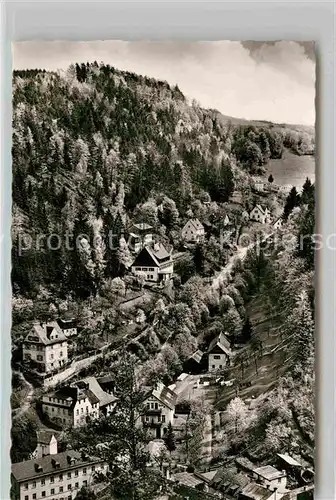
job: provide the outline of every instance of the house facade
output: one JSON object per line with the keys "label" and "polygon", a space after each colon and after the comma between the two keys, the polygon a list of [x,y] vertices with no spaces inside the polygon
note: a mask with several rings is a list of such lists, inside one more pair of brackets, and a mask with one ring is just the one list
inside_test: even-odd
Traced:
{"label": "house facade", "polygon": [[25,338],[22,346],[23,362],[31,365],[36,368],[36,370],[42,373],[49,373],[62,367],[68,360],[68,345],[67,338],[57,322],[41,323],[35,323],[32,329]]}
{"label": "house facade", "polygon": [[154,243],[153,236],[153,227],[146,223],[138,223],[132,225],[129,230],[128,237],[128,245],[131,251],[137,253],[141,251],[145,246],[149,246]]}
{"label": "house facade", "polygon": [[155,389],[148,395],[144,402],[144,414],[142,417],[142,424],[147,428],[150,435],[153,439],[161,439],[167,431],[168,425],[173,423],[175,406],[177,398],[177,394],[160,382]]}
{"label": "house facade", "polygon": [[280,229],[282,226],[282,220],[283,219],[280,218],[276,219],[273,223],[274,230],[275,229]]}
{"label": "house facade", "polygon": [[250,213],[250,220],[251,220],[262,223],[262,224],[269,223],[270,221],[270,213],[268,209],[268,208],[263,209],[260,205],[256,205],[252,210]]}
{"label": "house facade", "polygon": [[215,372],[224,369],[230,362],[231,355],[232,355],[230,343],[225,335],[222,333],[215,337],[210,344],[208,350],[208,372]]}
{"label": "house facade", "polygon": [[205,232],[203,224],[197,219],[190,219],[185,225],[182,229],[181,235],[183,240],[187,242],[194,243],[202,241],[204,238]]}
{"label": "house facade", "polygon": [[98,418],[101,415],[106,415],[112,412],[115,406],[117,399],[113,394],[105,391],[94,377],[88,377],[70,386],[64,387],[52,393],[43,395],[42,400],[42,411],[48,418],[52,422],[62,427],[78,427],[85,424],[90,419]]}
{"label": "house facade", "polygon": [[76,336],[77,334],[77,327],[75,319],[73,318],[65,319],[67,318],[61,318],[57,320],[57,322],[62,331],[67,338],[69,337]]}
{"label": "house facade", "polygon": [[74,500],[77,494],[82,487],[88,486],[94,484],[94,477],[96,472],[106,473],[108,469],[108,465],[102,460],[96,457],[91,457],[73,450],[69,450],[64,452],[51,455],[18,463],[12,464],[12,472],[11,476],[12,484],[12,492],[11,496],[12,500],[40,500],[44,499],[61,500]]}
{"label": "house facade", "polygon": [[36,458],[41,458],[47,455],[52,455],[57,454],[58,451],[57,440],[53,431],[45,430],[41,430],[37,432],[37,446],[35,450],[32,455]]}
{"label": "house facade", "polygon": [[162,244],[157,244],[152,247],[145,246],[137,256],[131,267],[133,275],[136,275],[142,272],[146,274],[146,281],[151,282],[167,282],[173,275],[173,260],[171,254],[164,248]]}

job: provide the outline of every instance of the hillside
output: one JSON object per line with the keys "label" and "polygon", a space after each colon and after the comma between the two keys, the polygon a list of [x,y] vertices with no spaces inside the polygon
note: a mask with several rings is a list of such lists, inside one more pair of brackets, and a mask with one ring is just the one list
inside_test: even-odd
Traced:
{"label": "hillside", "polygon": [[[310,151],[313,143],[313,137],[287,128],[251,124],[239,122],[233,125],[222,119],[217,111],[201,109],[196,103],[189,105],[178,87],[170,87],[167,83],[95,63],[71,66],[66,73],[59,74],[36,70],[13,72],[13,237],[17,244],[13,248],[13,286],[15,292],[35,294],[41,284],[50,287],[61,286],[61,295],[65,296],[75,275],[83,278],[75,293],[86,295],[99,287],[99,283],[118,264],[108,252],[102,248],[91,256],[94,273],[94,284],[81,265],[79,256],[63,247],[50,251],[37,235],[54,235],[53,246],[69,232],[75,237],[79,234],[106,236],[107,230],[113,229],[120,237],[120,231],[139,216],[138,207],[145,202],[151,202],[145,218],[152,222],[158,206],[165,206],[160,222],[164,226],[166,240],[173,243],[173,232],[184,219],[193,199],[205,200],[208,195],[213,202],[220,204],[228,202],[234,191],[244,193],[248,187],[251,173],[263,173],[269,159],[280,158],[285,147],[290,147],[297,155]],[[248,203],[248,193],[243,196],[243,204]]]}

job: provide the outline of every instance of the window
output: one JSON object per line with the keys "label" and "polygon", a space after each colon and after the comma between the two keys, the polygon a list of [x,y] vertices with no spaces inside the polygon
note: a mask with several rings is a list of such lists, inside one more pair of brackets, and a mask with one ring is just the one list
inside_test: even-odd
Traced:
{"label": "window", "polygon": [[147,403],[147,409],[150,409],[150,403]]}
{"label": "window", "polygon": [[215,369],[215,365],[212,365],[212,368]]}
{"label": "window", "polygon": [[53,487],[50,491],[51,494],[55,494],[55,490]]}
{"label": "window", "polygon": [[63,474],[60,474],[59,477],[59,481],[63,480]]}
{"label": "window", "polygon": [[60,357],[63,357],[63,353],[64,352],[60,351]]}
{"label": "window", "polygon": [[83,474],[86,475],[87,471],[87,469],[85,468],[83,468]]}
{"label": "window", "polygon": [[50,479],[50,483],[54,483],[54,476],[51,476]]}
{"label": "window", "polygon": [[68,497],[68,500],[72,500],[72,496],[70,494]]}
{"label": "window", "polygon": [[75,477],[78,477],[78,470],[76,470],[75,473]]}
{"label": "window", "polygon": [[89,409],[87,405],[86,407],[86,413],[90,412],[89,411]]}
{"label": "window", "polygon": [[32,488],[36,488],[36,481],[33,481],[32,486]]}
{"label": "window", "polygon": [[35,492],[32,497],[34,499],[32,500],[36,500],[37,497]]}
{"label": "window", "polygon": [[75,486],[76,489],[79,488],[79,483],[77,482],[76,481]]}
{"label": "window", "polygon": [[25,483],[24,486],[25,489],[28,489],[28,483]]}
{"label": "window", "polygon": [[72,485],[70,484],[68,484],[68,490],[71,490],[72,489]]}
{"label": "window", "polygon": [[143,271],[147,271],[149,269],[147,267],[143,267],[142,269]]}
{"label": "window", "polygon": [[147,415],[145,418],[146,423],[147,422],[149,421],[149,417]]}
{"label": "window", "polygon": [[43,356],[39,355],[37,355],[37,361],[43,361]]}
{"label": "window", "polygon": [[158,409],[158,403],[155,403],[155,409]]}
{"label": "window", "polygon": [[220,359],[220,355],[214,355],[214,359],[219,360]]}
{"label": "window", "polygon": [[63,491],[63,486],[60,486],[59,489],[59,493],[62,493]]}
{"label": "window", "polygon": [[165,423],[165,415],[162,415],[161,418],[162,422]]}
{"label": "window", "polygon": [[148,268],[150,269],[148,270],[153,272],[154,270],[154,268]]}
{"label": "window", "polygon": [[87,480],[84,480],[83,482],[83,486],[85,486],[86,488],[87,484]]}
{"label": "window", "polygon": [[50,356],[50,359],[53,359],[54,357],[54,355],[52,353]]}
{"label": "window", "polygon": [[82,409],[84,408],[81,408],[81,412],[82,414],[84,410]]}
{"label": "window", "polygon": [[71,472],[68,472],[67,474],[67,478],[71,478]]}
{"label": "window", "polygon": [[45,485],[45,479],[41,479],[41,484],[42,486]]}
{"label": "window", "polygon": [[92,472],[96,471],[95,470],[95,468],[94,464],[91,468]]}
{"label": "window", "polygon": [[29,500],[29,496],[27,495],[25,495],[25,500]]}
{"label": "window", "polygon": [[79,415],[79,409],[76,410],[76,415]]}
{"label": "window", "polygon": [[42,497],[45,497],[46,495],[46,491],[42,491],[41,494]]}

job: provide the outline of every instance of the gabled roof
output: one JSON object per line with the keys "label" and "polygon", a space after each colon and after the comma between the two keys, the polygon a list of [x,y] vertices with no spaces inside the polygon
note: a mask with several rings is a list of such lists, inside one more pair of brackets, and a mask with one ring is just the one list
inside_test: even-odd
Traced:
{"label": "gabled roof", "polygon": [[42,444],[50,444],[52,437],[56,438],[55,434],[57,434],[53,431],[45,429],[37,431],[37,443]]}
{"label": "gabled roof", "polygon": [[284,471],[280,471],[270,465],[265,465],[267,466],[262,466],[254,469],[253,472],[257,474],[267,480],[271,481],[286,476],[286,472]]}
{"label": "gabled roof", "polygon": [[270,498],[274,493],[274,491],[273,491],[255,483],[251,482],[242,489],[241,494],[245,497],[252,500],[266,500]]}
{"label": "gabled roof", "polygon": [[189,487],[194,488],[202,484],[204,484],[204,480],[201,479],[197,477],[192,473],[185,472],[181,472],[173,475],[172,478],[174,481],[178,481],[178,483],[182,484]]}
{"label": "gabled roof", "polygon": [[84,379],[77,383],[79,387],[81,383],[89,385],[85,392],[91,403],[99,403],[99,407],[105,406],[112,403],[118,399],[112,394],[110,394],[104,391],[100,385],[95,377],[88,377]]}
{"label": "gabled roof", "polygon": [[230,225],[231,223],[229,218],[228,215],[226,215],[223,222],[224,225]]}
{"label": "gabled roof", "polygon": [[215,347],[219,347],[223,352],[229,356],[231,356],[231,348],[230,343],[226,337],[223,333],[221,333],[215,337],[211,342],[208,349],[208,353],[211,353],[212,351]]}
{"label": "gabled roof", "polygon": [[183,228],[183,230],[188,226],[192,226],[192,228],[196,231],[204,231],[204,228],[203,224],[198,220],[200,219],[194,218],[196,219],[191,219],[187,222]]}
{"label": "gabled roof", "polygon": [[193,360],[198,363],[200,363],[203,357],[203,352],[200,350],[195,351],[189,359],[189,360]]}
{"label": "gabled roof", "polygon": [[153,248],[148,246],[144,247],[138,255],[132,265],[133,266],[145,266],[160,267],[161,263],[162,263],[171,259],[171,255],[165,248],[162,244],[156,244]]}
{"label": "gabled roof", "polygon": [[289,455],[287,454],[279,454],[278,452],[277,456],[281,459],[288,464],[292,466],[302,467],[302,464],[301,464]]}
{"label": "gabled roof", "polygon": [[42,343],[45,345],[50,345],[62,342],[67,341],[67,338],[60,327],[56,321],[54,321],[47,323],[40,323],[36,322],[33,326],[32,330],[28,334],[25,338],[25,341]]}
{"label": "gabled roof", "polygon": [[[84,458],[81,453],[73,450],[67,450],[67,451],[52,455],[48,455],[38,459],[34,459],[12,464],[12,474],[19,483],[31,479],[41,477],[45,475],[48,475],[54,472],[59,474],[61,472],[70,468],[91,463],[100,463],[104,461],[97,457],[90,457]],[[52,464],[59,463],[57,468]],[[39,466],[41,470],[37,470]]]}
{"label": "gabled roof", "polygon": [[257,204],[253,209],[252,211],[256,209],[262,213],[264,215],[266,215],[268,211],[267,207],[266,209],[264,209],[260,206],[262,205]]}
{"label": "gabled roof", "polygon": [[152,390],[151,395],[157,399],[165,406],[172,410],[175,408],[176,401],[177,399],[177,394],[162,383],[159,383],[156,388]]}

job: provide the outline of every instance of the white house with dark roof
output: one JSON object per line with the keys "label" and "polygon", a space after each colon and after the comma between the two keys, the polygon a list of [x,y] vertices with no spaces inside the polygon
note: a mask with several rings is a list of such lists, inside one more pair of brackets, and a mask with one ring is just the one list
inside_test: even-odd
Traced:
{"label": "white house with dark roof", "polygon": [[280,229],[282,226],[282,218],[280,217],[276,219],[272,224],[275,230],[276,229]]}
{"label": "white house with dark roof", "polygon": [[100,458],[94,457],[72,450],[68,450],[63,452],[17,463],[12,464],[11,472],[12,490],[12,500],[40,500],[44,499],[63,500],[74,500],[77,494],[81,488],[93,485],[95,478],[95,473],[99,472],[106,473],[108,469],[107,463]]}
{"label": "white house with dark roof", "polygon": [[262,223],[263,224],[270,222],[270,212],[267,207],[265,209],[258,204],[254,207],[250,213],[250,220],[251,220]]}
{"label": "white house with dark roof", "polygon": [[196,218],[197,219],[191,219],[186,223],[182,229],[181,235],[183,240],[190,243],[194,243],[202,241],[204,238],[205,232],[203,224]]}
{"label": "white house with dark roof", "polygon": [[214,338],[210,344],[207,352],[208,354],[208,372],[214,372],[222,369],[230,363],[230,359],[232,355],[231,347],[230,343],[225,334],[221,333]]}
{"label": "white house with dark roof", "polygon": [[48,373],[60,368],[68,361],[68,344],[66,336],[56,321],[51,322],[47,323],[38,322],[33,325],[33,327],[26,337],[22,345],[23,361],[25,363],[29,363],[35,367],[39,372]]}
{"label": "white house with dark roof", "polygon": [[58,450],[56,435],[56,432],[48,429],[44,429],[37,431],[37,445],[35,450],[32,454],[32,457],[37,458],[42,458],[43,456],[57,454]]}
{"label": "white house with dark roof", "polygon": [[177,394],[162,383],[158,383],[156,387],[148,395],[144,402],[144,411],[145,413],[142,417],[143,425],[148,428],[148,430],[153,439],[160,439],[166,433],[169,423],[173,424],[175,407],[177,398]]}
{"label": "white house with dark roof", "polygon": [[173,275],[173,261],[171,252],[168,252],[162,244],[156,244],[152,247],[146,246],[140,252],[135,259],[131,267],[133,275],[136,275],[142,272],[146,274],[146,281],[151,282],[167,282]]}
{"label": "white house with dark roof", "polygon": [[42,411],[48,418],[52,422],[62,427],[78,427],[86,423],[88,419],[97,418],[102,415],[107,415],[113,411],[117,400],[113,393],[109,393],[105,391],[94,377],[87,377],[87,378],[53,392],[42,396]]}
{"label": "white house with dark roof", "polygon": [[57,322],[59,326],[67,338],[70,337],[77,335],[77,326],[76,322],[74,318],[66,317],[62,318],[58,318]]}

